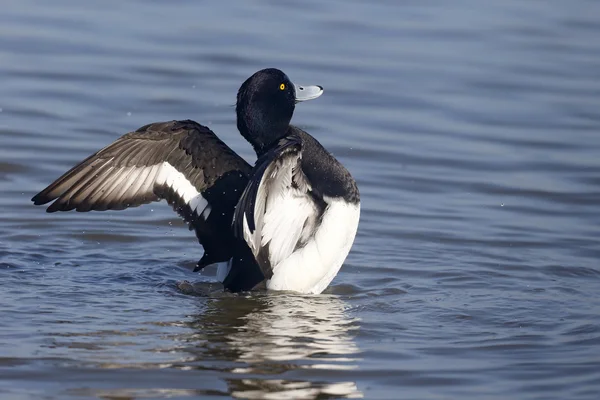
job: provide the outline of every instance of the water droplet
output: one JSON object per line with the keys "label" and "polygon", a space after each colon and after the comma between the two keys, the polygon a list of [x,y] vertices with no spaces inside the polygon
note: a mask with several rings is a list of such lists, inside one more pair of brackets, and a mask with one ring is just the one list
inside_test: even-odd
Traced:
{"label": "water droplet", "polygon": [[501,203],[501,207],[504,207],[504,203]]}
{"label": "water droplet", "polygon": [[127,112],[127,116],[131,116],[133,114],[131,112]]}

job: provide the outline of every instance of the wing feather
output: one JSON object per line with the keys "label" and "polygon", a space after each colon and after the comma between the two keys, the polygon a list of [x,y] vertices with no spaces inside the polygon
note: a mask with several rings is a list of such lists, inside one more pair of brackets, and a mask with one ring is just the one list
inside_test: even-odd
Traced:
{"label": "wing feather", "polygon": [[[47,208],[48,212],[76,210],[81,211],[91,211],[118,210],[164,199],[188,222],[207,251],[207,242],[212,256],[207,259],[226,260],[229,252],[227,245],[232,241],[231,222],[234,207],[245,187],[252,167],[226,145],[208,128],[189,120],[149,124],[135,131],[124,135],[111,144],[82,161],[32,198],[33,204],[40,205],[52,202]],[[220,212],[210,212],[216,209]]]}
{"label": "wing feather", "polygon": [[[76,208],[94,210],[119,209],[142,204],[154,200],[160,200],[156,194],[157,187],[167,185],[180,197],[179,202],[189,201],[207,188],[226,173],[232,171],[241,171],[245,176],[250,172],[250,166],[215,136],[209,129],[191,121],[171,121],[173,122],[151,124],[123,136],[111,144],[81,162],[31,199],[37,205],[54,201],[47,210],[50,212],[71,210]],[[165,163],[169,164],[172,168],[165,167]],[[216,165],[213,160],[220,160]]]}
{"label": "wing feather", "polygon": [[322,211],[319,204],[314,200],[310,184],[301,169],[302,153],[302,143],[300,137],[293,136],[282,139],[276,146],[259,158],[249,182],[239,202],[234,215],[234,230],[237,237],[244,239],[259,265],[264,276],[269,279],[279,263],[286,259],[314,229],[315,223]]}

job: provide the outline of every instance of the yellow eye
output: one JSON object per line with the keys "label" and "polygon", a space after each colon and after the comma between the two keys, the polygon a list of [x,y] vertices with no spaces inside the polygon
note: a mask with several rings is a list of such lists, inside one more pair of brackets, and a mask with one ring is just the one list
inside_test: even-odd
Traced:
{"label": "yellow eye", "polygon": [[285,90],[286,86],[284,83],[281,83],[279,87],[281,91]]}

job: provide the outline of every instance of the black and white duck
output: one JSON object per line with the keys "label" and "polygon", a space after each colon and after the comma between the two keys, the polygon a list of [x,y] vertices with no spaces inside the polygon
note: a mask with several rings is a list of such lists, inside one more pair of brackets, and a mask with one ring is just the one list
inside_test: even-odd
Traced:
{"label": "black and white duck", "polygon": [[237,126],[241,134],[253,147],[258,157],[254,168],[233,151],[208,128],[190,120],[153,123],[126,134],[111,144],[82,161],[32,198],[35,205],[50,203],[47,212],[64,211],[118,210],[165,199],[190,225],[204,249],[204,254],[198,263],[196,270],[218,263],[218,277],[227,289],[234,292],[263,288],[271,290],[288,290],[304,293],[320,293],[329,285],[340,269],[353,244],[360,216],[360,196],[355,180],[343,165],[337,160],[310,134],[290,124],[296,103],[317,98],[324,92],[322,86],[295,86],[284,73],[277,69],[265,69],[255,73],[243,83],[238,92],[236,108]]}

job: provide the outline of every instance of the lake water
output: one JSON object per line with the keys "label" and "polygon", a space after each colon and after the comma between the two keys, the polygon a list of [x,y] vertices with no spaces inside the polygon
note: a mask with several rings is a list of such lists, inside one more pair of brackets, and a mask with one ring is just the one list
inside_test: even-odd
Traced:
{"label": "lake water", "polygon": [[[600,385],[600,1],[375,1],[148,1],[4,0],[0,7],[0,399],[151,398],[333,399],[338,398],[399,399],[598,399]],[[202,253],[195,238],[164,202],[121,212],[48,214],[28,201],[32,196],[81,159],[124,134],[150,122],[190,118],[207,125],[251,163],[254,159],[250,146],[237,134],[233,104],[240,83],[261,67],[280,67],[297,83],[324,85],[322,98],[297,107],[293,122],[313,134],[350,169],[362,190],[362,217],[355,244],[339,275],[322,296],[266,293],[234,296],[222,292],[214,282],[214,269],[196,275],[191,271]],[[203,289],[203,297],[180,288],[185,279]]]}

